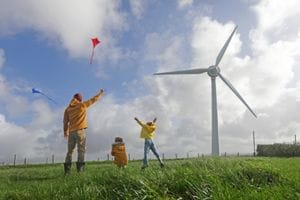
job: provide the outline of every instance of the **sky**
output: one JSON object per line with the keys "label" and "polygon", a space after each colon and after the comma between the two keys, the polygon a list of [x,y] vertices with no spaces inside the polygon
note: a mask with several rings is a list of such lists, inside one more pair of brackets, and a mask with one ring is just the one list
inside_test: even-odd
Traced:
{"label": "sky", "polygon": [[[210,78],[207,74],[175,76],[154,76],[152,73],[195,68],[205,68],[213,65],[220,50],[236,25],[238,28],[229,45],[219,66],[224,77],[229,80],[258,116],[256,119],[220,78],[216,79],[219,122],[219,141],[221,154],[253,154],[253,130],[255,134],[256,144],[292,143],[300,130],[300,115],[297,111],[300,105],[300,17],[300,7],[296,0],[283,1],[279,0],[180,0],[168,1],[156,0],[151,1],[141,0],[64,0],[26,0],[21,3],[17,0],[0,0],[0,162],[10,163],[16,153],[18,162],[26,158],[30,161],[43,162],[53,154],[58,161],[63,161],[67,148],[67,142],[63,136],[63,113],[75,93],[80,92],[85,100],[91,98],[103,88],[106,95],[99,101],[88,109],[87,149],[86,160],[105,159],[116,136],[124,137],[127,151],[134,158],[142,158],[144,141],[139,138],[140,127],[134,120],[134,116],[145,122],[157,117],[157,128],[154,140],[159,152],[167,157],[203,154],[207,155],[211,154],[211,89]],[[97,37],[102,41],[95,49],[93,64],[88,63],[92,52],[91,38]],[[37,88],[55,100],[57,105],[41,95],[31,93],[31,88]]]}

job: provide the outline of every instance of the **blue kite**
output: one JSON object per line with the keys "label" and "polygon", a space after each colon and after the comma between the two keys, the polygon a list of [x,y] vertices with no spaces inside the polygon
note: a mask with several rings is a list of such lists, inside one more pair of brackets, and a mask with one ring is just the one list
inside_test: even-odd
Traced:
{"label": "blue kite", "polygon": [[49,100],[55,103],[55,104],[59,104],[57,102],[45,94],[39,90],[35,88],[32,88],[32,93],[36,93],[40,94],[44,96]]}

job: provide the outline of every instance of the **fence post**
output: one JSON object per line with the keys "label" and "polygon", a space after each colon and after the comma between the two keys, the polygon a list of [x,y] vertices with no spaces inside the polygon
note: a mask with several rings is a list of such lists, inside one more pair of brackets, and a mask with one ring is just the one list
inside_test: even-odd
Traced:
{"label": "fence post", "polygon": [[54,153],[52,156],[52,164],[54,164]]}
{"label": "fence post", "polygon": [[200,154],[198,152],[197,157],[200,158]]}
{"label": "fence post", "polygon": [[165,160],[164,156],[164,152],[162,155],[162,160]]}
{"label": "fence post", "polygon": [[130,153],[128,153],[128,160],[130,161],[131,160],[130,155]]}
{"label": "fence post", "polygon": [[239,158],[240,155],[238,151],[237,155]]}
{"label": "fence post", "polygon": [[256,156],[255,145],[255,133],[253,129],[253,149],[254,147],[253,154],[254,158]]}
{"label": "fence post", "polygon": [[109,161],[109,154],[107,154],[107,161]]}
{"label": "fence post", "polygon": [[226,158],[227,156],[226,151],[224,155]]}
{"label": "fence post", "polygon": [[14,168],[16,164],[16,154],[14,154]]}
{"label": "fence post", "polygon": [[27,162],[26,164],[26,158],[24,158],[24,164],[26,167]]}
{"label": "fence post", "polygon": [[175,155],[176,160],[178,157],[177,152]]}

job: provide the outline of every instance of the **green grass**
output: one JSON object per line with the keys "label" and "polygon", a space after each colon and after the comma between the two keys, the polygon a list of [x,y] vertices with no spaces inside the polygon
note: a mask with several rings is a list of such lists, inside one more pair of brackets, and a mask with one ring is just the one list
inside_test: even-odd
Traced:
{"label": "green grass", "polygon": [[95,162],[87,163],[86,172],[79,174],[75,171],[75,167],[73,164],[71,174],[65,177],[63,173],[63,164],[47,165],[33,165],[25,167],[19,166],[15,168],[11,167],[0,167],[0,199],[73,199],[98,199],[185,199],[269,199],[300,199],[300,158],[212,158],[207,158],[178,160],[167,160],[165,169],[161,169],[156,161],[150,161],[150,167],[143,171],[140,170],[141,161],[130,162],[128,167],[124,170],[120,170],[111,163],[105,162]]}

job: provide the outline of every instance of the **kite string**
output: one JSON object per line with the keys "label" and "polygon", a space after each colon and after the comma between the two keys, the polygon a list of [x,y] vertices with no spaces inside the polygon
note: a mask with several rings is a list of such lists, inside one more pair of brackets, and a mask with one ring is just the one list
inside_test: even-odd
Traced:
{"label": "kite string", "polygon": [[41,92],[39,93],[44,96],[56,104],[58,104],[56,101],[45,94]]}
{"label": "kite string", "polygon": [[92,64],[92,62],[94,54],[94,49],[96,48],[93,48],[92,53],[90,60],[90,64]]}

